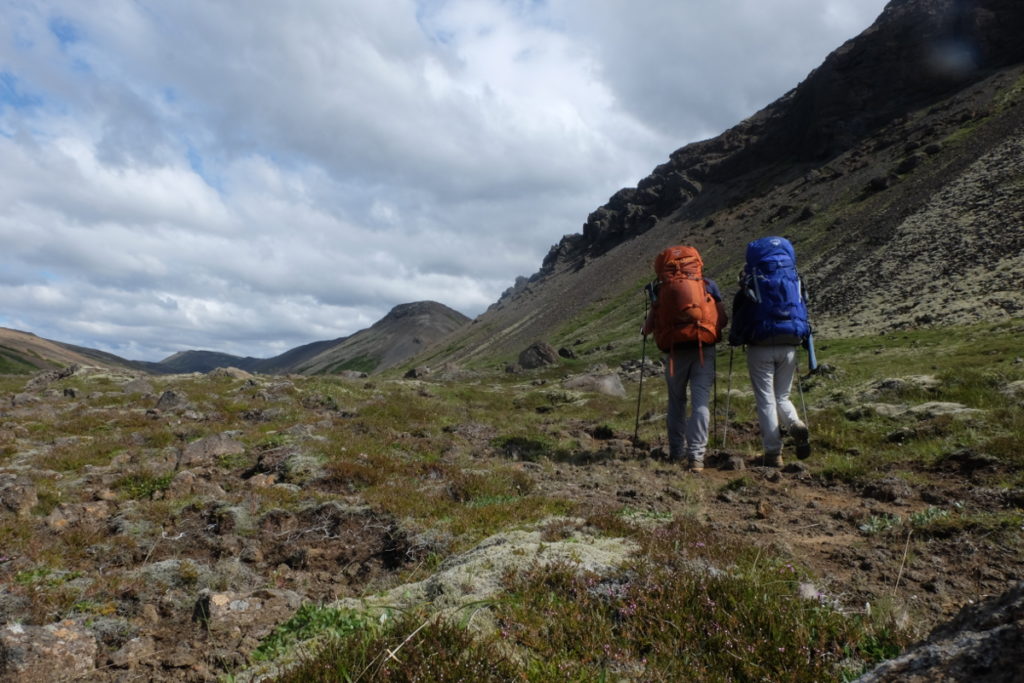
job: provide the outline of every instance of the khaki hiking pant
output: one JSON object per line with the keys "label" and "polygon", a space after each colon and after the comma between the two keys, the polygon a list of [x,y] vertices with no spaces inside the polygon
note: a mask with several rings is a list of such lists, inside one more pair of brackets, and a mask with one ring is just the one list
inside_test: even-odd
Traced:
{"label": "khaki hiking pant", "polygon": [[756,401],[756,407],[765,454],[780,454],[782,449],[782,440],[780,426],[787,429],[795,424],[802,424],[796,409],[790,399],[791,386],[796,370],[797,347],[792,345],[757,346],[753,345],[747,347],[747,359],[749,374]]}
{"label": "khaki hiking pant", "polygon": [[[709,402],[715,377],[715,345],[704,345],[702,349],[694,348],[673,349],[671,356],[665,358],[665,378],[669,396],[666,420],[669,444],[669,453],[672,461],[686,459],[695,463],[703,463],[708,437],[708,428],[710,415]],[[687,415],[687,387],[690,395],[690,413]]]}

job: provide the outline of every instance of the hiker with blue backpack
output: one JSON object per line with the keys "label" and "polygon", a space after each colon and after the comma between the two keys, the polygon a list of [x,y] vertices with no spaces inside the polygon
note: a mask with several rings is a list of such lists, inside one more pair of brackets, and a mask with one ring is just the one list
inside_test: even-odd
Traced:
{"label": "hiker with blue backpack", "polygon": [[800,344],[812,348],[811,328],[808,318],[805,290],[797,269],[795,252],[791,243],[785,238],[773,236],[754,240],[747,245],[745,266],[740,276],[739,289],[734,299],[729,344],[733,346],[745,345],[747,350],[747,365],[754,394],[763,447],[762,464],[771,467],[783,467],[783,437],[786,433],[793,438],[797,458],[804,459],[810,455],[809,431],[790,399],[791,386],[797,369],[797,352]]}
{"label": "hiker with blue backpack", "polygon": [[[642,336],[653,334],[659,349],[666,354],[665,377],[669,397],[666,421],[669,445],[669,459],[674,462],[686,461],[689,472],[698,473],[703,470],[710,415],[709,404],[715,376],[715,346],[728,319],[718,287],[712,280],[703,277],[703,264],[699,252],[691,246],[674,246],[663,250],[657,256],[654,263],[657,280],[646,287],[652,306],[641,330]],[[690,394],[690,411],[687,415],[687,389]]]}

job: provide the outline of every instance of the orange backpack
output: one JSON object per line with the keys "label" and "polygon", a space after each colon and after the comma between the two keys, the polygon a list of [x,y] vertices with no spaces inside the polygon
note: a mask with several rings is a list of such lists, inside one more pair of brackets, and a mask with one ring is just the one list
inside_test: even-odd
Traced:
{"label": "orange backpack", "polygon": [[699,253],[695,248],[687,246],[674,246],[664,250],[655,258],[654,265],[658,278],[653,305],[654,313],[654,336],[659,349],[667,353],[678,343],[695,342],[699,345],[715,343],[720,340],[721,332],[717,305],[714,299],[707,291],[702,273],[703,264]]}

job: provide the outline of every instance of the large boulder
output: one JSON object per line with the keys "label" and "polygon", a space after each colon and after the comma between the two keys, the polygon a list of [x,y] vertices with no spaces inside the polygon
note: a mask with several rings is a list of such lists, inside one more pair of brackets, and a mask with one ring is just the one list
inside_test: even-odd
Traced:
{"label": "large boulder", "polygon": [[182,452],[178,463],[179,467],[210,466],[216,464],[217,457],[239,455],[245,453],[245,446],[228,433],[222,433],[201,438],[186,445]]}
{"label": "large boulder", "polygon": [[159,398],[155,406],[155,410],[162,411],[184,410],[190,405],[187,396],[181,392],[173,390],[166,390]]}
{"label": "large boulder", "polygon": [[558,352],[549,344],[539,340],[520,353],[518,359],[518,365],[524,369],[534,369],[557,364],[559,360]]}
{"label": "large boulder", "polygon": [[926,640],[912,647],[903,655],[883,663],[858,679],[856,683],[922,683],[936,681],[977,681],[1010,683],[1024,680],[1024,666],[1021,659],[1021,651],[1024,646],[1024,582],[1020,582],[1001,595],[982,603],[965,607],[953,620],[934,629]]}

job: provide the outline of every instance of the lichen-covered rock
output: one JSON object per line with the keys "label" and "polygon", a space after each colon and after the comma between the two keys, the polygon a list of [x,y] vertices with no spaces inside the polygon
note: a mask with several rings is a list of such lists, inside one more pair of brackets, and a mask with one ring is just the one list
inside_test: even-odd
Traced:
{"label": "lichen-covered rock", "polygon": [[222,456],[238,455],[245,452],[245,446],[229,434],[223,433],[202,438],[187,444],[183,450],[179,459],[178,466],[183,467],[210,466],[216,464],[216,459]]}
{"label": "lichen-covered rock", "polygon": [[46,523],[51,530],[60,532],[73,528],[105,526],[116,510],[116,506],[109,501],[103,500],[90,501],[92,502],[60,504],[46,517]]}
{"label": "lichen-covered rock", "polygon": [[246,380],[250,380],[255,379],[255,376],[248,372],[232,366],[224,367],[216,368],[208,373],[209,376],[213,378],[228,378]]}
{"label": "lichen-covered rock", "polygon": [[217,483],[212,481],[201,472],[190,470],[182,470],[176,474],[169,484],[167,495],[172,498],[176,498],[188,496],[196,496],[204,498],[223,498],[226,494],[223,488]]}
{"label": "lichen-covered rock", "polygon": [[27,516],[38,501],[36,487],[27,478],[7,473],[0,473],[0,510],[6,509],[18,516]]}
{"label": "lichen-covered rock", "polygon": [[44,626],[29,626],[13,623],[0,628],[0,677],[5,681],[30,683],[87,680],[96,670],[97,641],[91,633],[76,621],[67,620]]}
{"label": "lichen-covered rock", "polygon": [[563,387],[569,389],[599,393],[616,397],[626,397],[626,391],[619,376],[613,372],[603,374],[587,374],[569,378],[563,382]]}
{"label": "lichen-covered rock", "polygon": [[290,590],[272,589],[262,589],[247,593],[202,591],[193,609],[193,620],[198,622],[211,632],[232,631],[240,635],[258,639],[270,633],[277,624],[286,621],[301,606],[303,599],[301,595]]}
{"label": "lichen-covered rock", "polygon": [[126,394],[134,394],[149,395],[154,393],[154,387],[146,378],[135,378],[122,385],[122,391]]}

